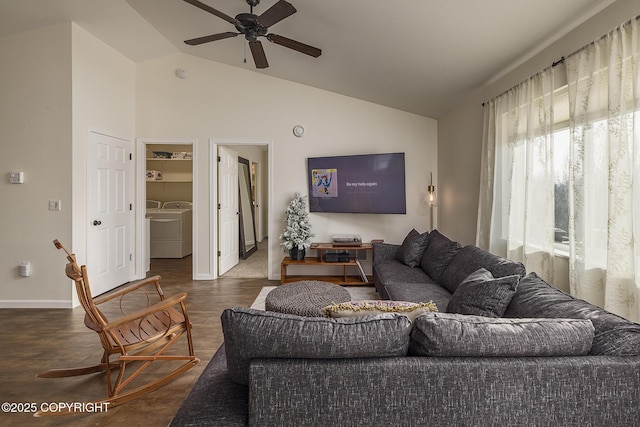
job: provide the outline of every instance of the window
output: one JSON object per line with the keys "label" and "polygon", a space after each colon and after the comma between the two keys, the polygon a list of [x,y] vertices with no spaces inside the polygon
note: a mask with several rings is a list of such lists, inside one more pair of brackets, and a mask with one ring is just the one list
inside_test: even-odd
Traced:
{"label": "window", "polygon": [[569,282],[571,294],[635,321],[640,318],[640,222],[640,25],[640,15],[567,57],[562,65],[554,64],[486,103],[483,127],[483,152],[477,239],[478,245],[523,263],[527,269],[550,281],[557,275],[553,260],[558,253],[569,256]]}
{"label": "window", "polygon": [[568,245],[569,241],[569,156],[570,131],[568,127],[554,133],[553,137],[554,179],[554,195],[555,207],[554,211],[555,223],[555,242],[564,245]]}

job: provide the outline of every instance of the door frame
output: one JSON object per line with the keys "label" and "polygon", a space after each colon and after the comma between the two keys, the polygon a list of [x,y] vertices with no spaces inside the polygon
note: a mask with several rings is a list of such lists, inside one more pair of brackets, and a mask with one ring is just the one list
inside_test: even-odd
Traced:
{"label": "door frame", "polygon": [[198,208],[199,204],[197,199],[198,177],[197,171],[198,143],[198,139],[168,138],[137,138],[136,163],[136,204],[138,208],[135,210],[136,222],[135,240],[136,246],[135,274],[137,279],[143,278],[147,275],[144,266],[144,261],[147,257],[146,240],[146,228],[145,224],[146,210],[146,152],[147,144],[160,145],[191,145],[193,157],[192,164],[192,193],[193,209],[192,232],[193,251],[192,258],[192,279],[196,280],[197,275],[196,268],[198,256],[198,237],[200,233],[198,233]]}
{"label": "door frame", "polygon": [[[267,146],[267,195],[268,217],[272,218],[272,198],[273,144],[273,140],[261,139],[235,139],[209,138],[209,146],[210,158],[209,160],[211,201],[210,210],[210,230],[212,230],[210,238],[210,266],[214,279],[219,277],[218,272],[218,212],[217,208],[218,198],[218,182],[217,178],[218,170],[217,158],[219,145],[229,145],[227,146],[240,145]],[[275,280],[272,265],[272,252],[270,246],[272,242],[267,245],[267,278],[270,280]],[[271,236],[269,223],[267,236]]]}
{"label": "door frame", "polygon": [[[261,177],[262,169],[261,162],[256,162],[251,159],[251,168],[255,168],[255,192],[254,196],[256,201],[261,201],[263,193],[262,188],[262,175]],[[256,225],[256,239],[259,244],[263,239],[264,233],[262,209],[262,205],[261,204],[257,206],[253,205],[254,213],[254,217]]]}

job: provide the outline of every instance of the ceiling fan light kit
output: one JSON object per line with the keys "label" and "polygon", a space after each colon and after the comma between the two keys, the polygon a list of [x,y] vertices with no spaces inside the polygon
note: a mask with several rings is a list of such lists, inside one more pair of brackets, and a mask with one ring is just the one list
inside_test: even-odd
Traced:
{"label": "ceiling fan light kit", "polygon": [[226,32],[185,40],[184,43],[193,46],[237,36],[242,34],[248,42],[256,68],[263,69],[269,66],[262,44],[257,38],[262,37],[273,43],[293,50],[316,58],[321,55],[321,49],[317,48],[277,34],[269,33],[269,28],[273,25],[294,14],[297,10],[291,4],[284,0],[280,0],[260,15],[255,15],[252,8],[259,4],[261,0],[245,0],[250,7],[250,13],[240,13],[233,18],[198,0],[183,0],[186,2],[218,17],[234,25],[238,32]]}

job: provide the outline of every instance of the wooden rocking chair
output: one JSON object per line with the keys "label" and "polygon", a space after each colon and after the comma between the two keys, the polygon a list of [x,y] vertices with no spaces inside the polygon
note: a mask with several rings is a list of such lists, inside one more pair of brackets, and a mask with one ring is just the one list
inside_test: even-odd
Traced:
{"label": "wooden rocking chair", "polygon": [[[160,276],[151,277],[134,283],[104,297],[93,299],[91,293],[86,266],[78,266],[75,255],[68,252],[58,240],[53,240],[56,248],[65,250],[69,262],[66,266],[66,275],[75,281],[76,289],[80,302],[86,313],[84,322],[87,327],[98,333],[104,352],[100,363],[94,366],[69,369],[53,369],[36,374],[40,378],[55,378],[76,376],[106,371],[108,397],[90,403],[101,404],[109,408],[122,404],[163,386],[199,363],[199,359],[195,357],[191,333],[191,326],[185,304],[186,292],[182,292],[166,299],[159,284]],[[155,361],[181,361],[185,362],[167,374],[132,390],[123,391],[128,385]],[[147,306],[130,314],[125,313],[123,309],[123,298],[132,292],[138,290],[144,291],[145,286],[152,287],[160,300],[153,304],[145,290]],[[101,304],[118,299],[123,316],[110,321],[97,306]],[[178,355],[166,354],[167,350],[180,339],[185,334],[188,346],[188,355]],[[35,416],[52,415],[66,415],[60,412],[38,412]],[[132,372],[125,372],[132,362],[139,364],[131,368]],[[116,371],[117,376],[114,382],[111,374]]]}

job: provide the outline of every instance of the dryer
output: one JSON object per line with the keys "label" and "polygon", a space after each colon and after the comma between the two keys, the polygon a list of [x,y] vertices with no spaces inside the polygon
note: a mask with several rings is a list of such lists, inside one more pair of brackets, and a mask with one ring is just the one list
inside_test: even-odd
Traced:
{"label": "dryer", "polygon": [[179,202],[165,202],[162,208],[153,208],[147,210],[147,216],[150,217],[150,248],[151,258],[182,258],[192,253],[192,203],[181,201]]}

